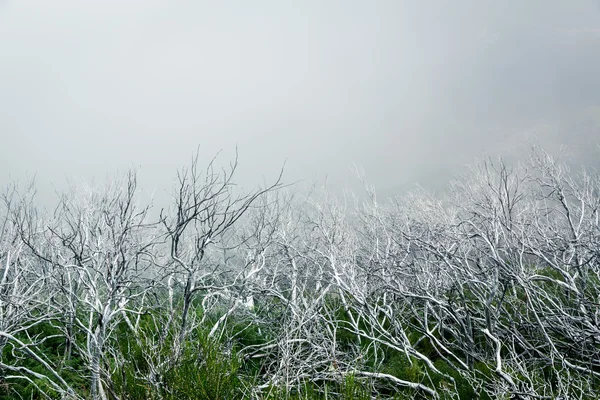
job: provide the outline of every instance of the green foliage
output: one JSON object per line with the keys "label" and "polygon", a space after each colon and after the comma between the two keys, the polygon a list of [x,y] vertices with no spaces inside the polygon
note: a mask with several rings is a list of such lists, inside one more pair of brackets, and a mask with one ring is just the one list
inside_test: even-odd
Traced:
{"label": "green foliage", "polygon": [[[84,376],[84,365],[82,359],[72,350],[68,352],[69,347],[65,338],[57,327],[49,322],[42,322],[32,326],[28,331],[17,335],[17,339],[26,344],[36,343],[36,352],[48,362],[61,376],[68,383],[75,389],[85,393],[87,389],[87,381]],[[36,378],[30,374],[24,373],[31,381],[24,379],[6,379],[6,375],[19,375],[8,371],[1,371],[0,399],[14,399],[16,395],[29,399],[40,399],[45,398],[40,394],[40,390],[46,392],[51,398],[60,398],[60,396],[50,384],[47,379]],[[49,374],[48,370],[42,365],[20,349],[14,344],[9,341],[2,348],[2,361],[6,364],[24,368],[44,376]]]}
{"label": "green foliage", "polygon": [[[107,356],[106,369],[111,371],[112,391],[123,400],[247,399],[252,387],[265,380],[262,359],[244,358],[241,351],[249,346],[266,344],[277,338],[279,327],[274,326],[266,311],[267,303],[263,298],[260,312],[264,321],[245,311],[231,314],[223,325],[223,332],[214,338],[207,337],[209,330],[222,314],[215,313],[205,318],[206,325],[199,328],[183,342],[180,358],[166,366],[155,385],[151,385],[148,380],[150,370],[147,357],[161,332],[160,308],[140,316],[138,332],[134,334],[124,322],[118,326],[109,344],[120,357]],[[433,388],[444,398],[452,399],[491,398],[485,389],[499,379],[493,370],[493,362],[474,361],[470,370],[458,369],[439,356],[430,340],[417,329],[418,321],[408,318],[409,324],[404,327],[408,340],[423,354],[430,358],[441,374],[436,373],[416,357],[407,358],[405,353],[358,336],[348,329],[352,310],[347,310],[338,298],[331,296],[325,299],[324,310],[337,323],[336,338],[338,351],[348,354],[361,354],[360,368],[366,371],[385,373],[407,381],[418,382]],[[413,389],[399,387],[387,382],[375,382],[361,376],[350,374],[340,375],[338,380],[307,379],[297,388],[273,387],[258,394],[258,399],[322,400],[333,399],[361,400],[370,399],[375,395],[382,399],[422,398],[423,394]],[[70,346],[60,328],[48,322],[35,325],[18,337],[26,343],[39,342],[37,349],[43,356],[80,395],[87,397],[89,381],[84,361],[76,350],[77,346]],[[60,398],[43,379],[34,379],[32,384],[26,380],[0,379],[0,400],[17,398],[42,399],[38,387],[48,392],[51,398]],[[515,380],[529,380],[533,385],[540,388],[556,380],[556,368],[532,363],[528,368],[534,371],[527,377],[521,377],[518,371],[512,372]],[[7,364],[26,367],[42,374],[47,373],[40,364],[15,350],[8,342],[2,350],[2,360]],[[516,290],[507,294],[503,304],[503,318],[510,318],[510,313],[520,312],[519,305],[522,290]],[[174,332],[167,332],[163,347],[154,356],[166,359],[173,350]],[[473,337],[477,346],[486,346],[486,339],[479,331]],[[472,294],[467,293],[464,297],[467,306],[477,308]],[[371,331],[364,318],[360,323],[360,329]],[[201,308],[198,304],[193,310],[201,318]],[[79,335],[74,338],[84,345],[84,337]],[[439,340],[441,335],[437,329],[434,333]],[[600,386],[597,381],[589,387]],[[2,376],[6,376],[9,371],[2,371]],[[278,310],[280,305],[275,304],[273,309]],[[478,380],[479,384],[474,386],[473,381]]]}
{"label": "green foliage", "polygon": [[291,400],[331,400],[335,399],[346,400],[372,400],[372,394],[368,388],[364,384],[365,380],[357,378],[354,374],[348,374],[336,381],[315,382],[311,381],[304,381],[300,388],[296,388],[290,391],[285,390],[283,387],[272,387],[267,390],[260,396],[260,400],[278,400],[282,399]]}
{"label": "green foliage", "polygon": [[169,371],[165,378],[166,394],[165,398],[174,400],[187,399],[207,400],[212,399],[231,399],[240,398],[242,387],[238,372],[241,363],[234,355],[225,353],[220,343],[215,342],[204,335],[197,335],[198,343],[194,347],[191,342],[186,345],[181,360],[176,367]]}

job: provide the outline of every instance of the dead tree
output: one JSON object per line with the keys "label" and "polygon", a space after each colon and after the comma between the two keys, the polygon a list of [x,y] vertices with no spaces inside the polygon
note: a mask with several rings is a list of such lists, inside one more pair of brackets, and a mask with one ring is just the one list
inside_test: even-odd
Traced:
{"label": "dead tree", "polygon": [[[238,258],[232,256],[242,244],[236,236],[236,229],[247,212],[258,205],[258,200],[281,187],[282,171],[273,184],[244,193],[233,183],[238,164],[237,155],[228,168],[218,169],[215,164],[216,158],[211,160],[205,168],[201,167],[198,153],[193,156],[190,166],[182,169],[178,172],[172,207],[161,211],[161,222],[166,235],[169,261],[162,278],[167,282],[168,304],[167,319],[161,323],[161,343],[156,343],[157,347],[170,347],[170,358],[155,362],[155,374],[160,375],[162,371],[175,365],[181,355],[182,345],[199,324],[198,313],[193,302],[200,301],[205,316],[213,304],[225,302],[229,308],[210,330],[210,336],[218,331],[223,320],[244,301],[236,297],[236,289],[243,280],[244,265],[234,263]],[[170,344],[165,341],[170,331],[175,341]],[[152,380],[160,380],[157,375]]]}
{"label": "dead tree", "polygon": [[[51,324],[59,318],[59,310],[52,306],[51,300],[57,293],[54,286],[47,284],[51,279],[51,270],[39,260],[26,243],[43,243],[44,228],[33,202],[34,194],[33,182],[24,192],[20,191],[18,185],[14,184],[6,188],[0,196],[0,354],[8,350],[9,358],[0,357],[0,370],[2,370],[2,379],[8,383],[23,380],[34,386],[43,396],[53,396],[57,394],[64,398],[78,398],[75,392],[61,376],[59,365],[53,365],[41,351],[40,346],[50,338],[31,333],[38,325]],[[20,362],[25,359],[34,360],[43,367],[43,372],[32,370]]]}
{"label": "dead tree", "polygon": [[[156,224],[147,221],[149,207],[139,207],[136,174],[131,172],[123,179],[117,179],[100,188],[85,188],[63,195],[56,210],[54,218],[49,224],[47,242],[40,247],[27,240],[28,245],[42,262],[48,263],[54,270],[52,283],[60,294],[57,301],[65,316],[61,326],[67,341],[85,361],[89,376],[91,399],[117,398],[111,376],[123,361],[114,340],[115,331],[121,322],[126,322],[133,328],[128,316],[140,313],[132,306],[149,289],[145,284],[145,279],[155,266],[155,247],[160,241]],[[77,341],[79,335],[85,336],[85,342]]]}

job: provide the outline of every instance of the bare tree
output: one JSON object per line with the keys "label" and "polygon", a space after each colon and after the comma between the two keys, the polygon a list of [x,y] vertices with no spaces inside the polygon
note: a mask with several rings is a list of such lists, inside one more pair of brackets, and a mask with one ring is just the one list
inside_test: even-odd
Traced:
{"label": "bare tree", "polygon": [[185,167],[178,172],[173,207],[161,210],[160,221],[166,240],[166,257],[156,281],[164,290],[159,296],[165,296],[160,315],[153,315],[155,329],[143,334],[145,346],[143,352],[150,371],[144,377],[160,395],[163,379],[166,372],[177,366],[186,342],[212,311],[218,311],[222,314],[210,329],[209,336],[213,337],[222,331],[227,318],[245,302],[240,290],[245,279],[245,262],[238,252],[245,240],[235,232],[247,211],[260,206],[258,202],[263,196],[281,187],[281,173],[273,184],[243,194],[233,181],[238,165],[237,155],[228,168],[219,170],[216,166],[216,158],[211,160],[203,170],[200,164],[199,155],[195,154],[189,167]]}
{"label": "bare tree", "polygon": [[[534,154],[532,165],[512,168],[503,162],[483,161],[452,186],[452,197],[442,201],[423,193],[409,197],[395,208],[385,208],[374,202],[364,217],[364,273],[371,274],[376,301],[367,301],[372,327],[379,327],[377,318],[384,318],[372,340],[384,340],[425,364],[434,374],[439,374],[415,348],[426,340],[436,354],[476,388],[482,389],[494,396],[507,393],[523,398],[573,397],[589,386],[597,372],[597,325],[594,308],[597,303],[597,238],[598,180],[587,174],[575,177],[544,152]],[[403,336],[403,331],[420,332],[422,336],[414,340]],[[485,370],[493,372],[498,378],[490,381]],[[347,290],[359,294],[360,288],[356,287]]]}
{"label": "bare tree", "polygon": [[[134,172],[130,172],[123,180],[115,180],[103,188],[90,188],[81,192],[76,191],[63,195],[56,210],[54,220],[49,226],[48,242],[40,247],[26,239],[26,242],[39,258],[52,266],[55,272],[53,283],[62,295],[55,300],[64,312],[65,318],[61,327],[69,344],[84,358],[90,375],[90,395],[92,399],[117,398],[112,381],[112,375],[122,362],[115,341],[115,330],[122,321],[129,322],[128,315],[139,311],[129,307],[147,291],[144,279],[155,264],[155,247],[160,241],[156,223],[148,223],[147,218],[149,208],[137,206],[137,180]],[[86,338],[83,344],[76,338],[79,334]]]}
{"label": "bare tree", "polygon": [[[484,395],[525,399],[582,398],[597,389],[600,375],[600,182],[597,172],[575,171],[538,148],[526,164],[510,165],[504,161],[482,160],[437,197],[420,189],[390,201],[382,201],[369,186],[364,201],[350,195],[337,196],[326,190],[310,190],[306,197],[281,190],[281,174],[273,184],[244,193],[234,182],[238,157],[226,169],[218,169],[214,158],[202,169],[197,155],[178,173],[172,208],[162,210],[158,221],[149,221],[149,207],[138,207],[135,173],[104,187],[64,194],[50,222],[38,216],[29,193],[10,189],[2,195],[0,229],[0,350],[0,367],[5,381],[29,381],[49,396],[78,397],[63,377],[70,357],[83,357],[93,399],[119,398],[114,374],[126,367],[145,382],[149,397],[170,397],[169,377],[190,359],[202,366],[203,351],[195,342],[206,339],[227,357],[236,357],[260,368],[259,376],[247,381],[245,396],[260,398],[277,390],[300,393],[307,384],[333,397],[350,379],[376,399],[382,390],[442,399]],[[41,346],[53,337],[33,333],[40,326],[58,328],[65,347],[61,362],[42,353]],[[127,356],[124,343],[117,343],[117,334],[127,332],[127,345],[136,346],[136,360]],[[260,340],[244,341],[245,330],[256,330]],[[26,368],[25,358],[34,359],[42,368]]]}
{"label": "bare tree", "polygon": [[[57,318],[56,310],[51,307],[47,300],[54,295],[54,287],[47,285],[50,278],[48,269],[40,263],[21,239],[25,232],[30,242],[39,242],[41,230],[37,212],[33,204],[34,192],[33,183],[21,193],[17,184],[7,187],[0,197],[0,354],[5,353],[5,348],[9,347],[10,360],[0,359],[3,380],[8,381],[25,380],[37,388],[42,395],[50,396],[52,391],[64,398],[77,398],[74,391],[66,381],[61,377],[59,369],[38,349],[49,337],[32,333],[36,326],[49,323]],[[43,367],[43,372],[26,367],[20,361],[25,359],[34,360]]]}

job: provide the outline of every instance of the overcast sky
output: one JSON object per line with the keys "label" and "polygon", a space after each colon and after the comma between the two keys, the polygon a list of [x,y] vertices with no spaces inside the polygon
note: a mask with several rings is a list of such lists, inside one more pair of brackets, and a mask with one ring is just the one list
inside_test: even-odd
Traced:
{"label": "overcast sky", "polygon": [[483,153],[510,152],[532,134],[543,145],[569,144],[576,154],[589,152],[600,139],[600,1],[576,0],[299,1],[22,1],[0,0],[0,183],[35,174],[42,190],[63,181],[65,176],[102,179],[109,173],[137,166],[146,189],[163,191],[170,186],[175,170],[186,163],[198,145],[204,158],[222,150],[226,162],[237,144],[240,152],[240,182],[250,186],[274,177],[287,159],[287,181],[328,177],[334,185],[353,185],[349,165],[363,166],[371,182],[385,191],[418,181],[438,180]]}

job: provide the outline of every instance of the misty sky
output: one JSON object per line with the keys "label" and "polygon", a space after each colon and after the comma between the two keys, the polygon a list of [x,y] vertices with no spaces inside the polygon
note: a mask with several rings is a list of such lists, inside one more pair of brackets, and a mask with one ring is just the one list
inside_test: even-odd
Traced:
{"label": "misty sky", "polygon": [[567,143],[583,160],[600,140],[600,1],[595,0],[301,1],[29,1],[0,0],[0,184],[35,174],[42,190],[64,181],[64,176],[103,179],[107,173],[138,167],[145,187],[150,190],[169,190],[175,170],[186,163],[198,145],[204,158],[223,150],[223,161],[228,161],[237,143],[240,153],[240,182],[251,186],[276,176],[278,168],[287,160],[286,180],[330,178],[332,184],[353,186],[350,164],[363,166],[371,183],[386,191],[408,184],[446,179],[449,173],[483,153],[510,152],[530,135],[550,148]]}

